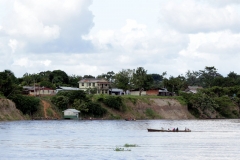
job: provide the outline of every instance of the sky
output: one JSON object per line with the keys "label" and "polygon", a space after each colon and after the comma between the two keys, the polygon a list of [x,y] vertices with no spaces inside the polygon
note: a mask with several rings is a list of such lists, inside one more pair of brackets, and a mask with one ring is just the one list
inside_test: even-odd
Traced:
{"label": "sky", "polygon": [[141,66],[150,74],[154,73],[161,74],[166,71],[168,76],[173,76],[184,75],[188,70],[193,71],[203,70],[207,66],[214,66],[223,77],[232,71],[240,75],[240,0],[140,0],[34,0],[0,0],[0,71],[10,70],[14,73],[16,77],[21,77],[26,73],[38,73],[44,71],[62,70],[69,75],[80,75],[78,76],[91,75],[95,76],[112,71],[117,73],[123,69],[136,69]]}

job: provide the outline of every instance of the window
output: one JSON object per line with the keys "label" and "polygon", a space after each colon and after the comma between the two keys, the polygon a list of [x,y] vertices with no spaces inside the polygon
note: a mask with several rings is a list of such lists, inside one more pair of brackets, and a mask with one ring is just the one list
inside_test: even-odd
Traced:
{"label": "window", "polygon": [[93,87],[95,87],[95,83],[93,83]]}
{"label": "window", "polygon": [[108,86],[108,84],[105,84],[105,86]]}
{"label": "window", "polygon": [[84,83],[82,83],[82,86],[84,86]]}
{"label": "window", "polygon": [[91,86],[91,83],[89,83],[89,86]]}

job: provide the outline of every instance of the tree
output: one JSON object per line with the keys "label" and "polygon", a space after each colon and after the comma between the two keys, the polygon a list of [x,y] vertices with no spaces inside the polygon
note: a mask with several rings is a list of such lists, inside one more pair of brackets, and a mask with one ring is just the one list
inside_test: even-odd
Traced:
{"label": "tree", "polygon": [[85,75],[84,74],[83,79],[86,78],[96,78],[94,76],[90,75]]}
{"label": "tree", "polygon": [[185,75],[186,81],[189,86],[198,86],[199,84],[199,75],[200,73],[196,71],[192,71],[192,72],[189,70],[188,70]]}
{"label": "tree", "polygon": [[59,70],[54,70],[49,76],[49,78],[50,82],[60,85],[64,84],[68,84],[69,83],[69,79],[67,74],[63,71]]}
{"label": "tree", "polygon": [[59,95],[60,96],[56,96],[52,97],[51,102],[52,100],[53,105],[54,104],[60,109],[64,110],[68,108],[69,102],[69,98],[65,96]]}
{"label": "tree", "polygon": [[129,69],[122,69],[122,71],[118,72],[115,76],[115,81],[114,83],[116,87],[124,90],[125,91],[129,89],[131,89],[131,85],[132,77],[133,70]]}
{"label": "tree", "polygon": [[72,107],[82,112],[83,111],[84,112],[88,112],[89,108],[88,110],[87,105],[85,101],[79,99],[75,99],[73,104]]}
{"label": "tree", "polygon": [[184,77],[180,75],[177,77],[170,76],[169,79],[166,79],[165,77],[164,81],[164,85],[169,91],[174,92],[178,94],[179,94],[179,91],[185,88],[186,88],[186,84],[185,77]]}
{"label": "tree", "polygon": [[154,89],[163,87],[162,80],[163,82],[163,75],[155,74],[150,74],[152,77],[153,81],[149,83],[151,83],[151,84],[150,88]]}
{"label": "tree", "polygon": [[139,95],[141,95],[142,89],[143,91],[146,86],[145,85],[147,81],[147,70],[146,70],[142,67],[138,67],[134,73],[133,74],[133,81],[134,87],[139,89]]}
{"label": "tree", "polygon": [[198,71],[200,72],[200,76],[199,77],[201,81],[202,86],[205,87],[212,87],[213,83],[215,78],[221,76],[218,72],[217,74],[217,69],[214,66],[210,67],[205,67],[205,69],[203,70]]}
{"label": "tree", "polygon": [[5,70],[4,72],[0,72],[0,92],[2,92],[5,97],[6,95],[6,97],[10,95],[14,90],[15,87],[14,86],[13,80],[12,80],[14,75],[15,78],[14,74],[10,71],[11,74],[8,73],[10,72]]}
{"label": "tree", "polygon": [[81,76],[71,75],[73,76],[69,76],[69,86],[75,87],[79,87],[78,84],[79,86],[78,82],[83,78]]}

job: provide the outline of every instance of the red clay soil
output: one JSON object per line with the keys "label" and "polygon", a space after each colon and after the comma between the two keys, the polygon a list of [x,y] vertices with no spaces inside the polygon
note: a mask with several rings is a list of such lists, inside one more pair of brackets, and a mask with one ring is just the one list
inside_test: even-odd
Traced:
{"label": "red clay soil", "polygon": [[[50,104],[46,101],[44,100],[42,100],[43,105],[44,109],[43,107],[44,114],[44,118],[48,119],[51,118],[55,118],[59,119],[60,118],[58,114],[52,109],[51,108]],[[51,109],[53,113],[53,117],[49,117],[47,114],[47,109],[50,108]]]}

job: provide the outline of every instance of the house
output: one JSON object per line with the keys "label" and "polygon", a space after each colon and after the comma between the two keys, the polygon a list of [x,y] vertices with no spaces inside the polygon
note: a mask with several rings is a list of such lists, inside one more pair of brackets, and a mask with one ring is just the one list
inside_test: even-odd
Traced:
{"label": "house", "polygon": [[79,88],[73,87],[65,87],[61,86],[56,89],[56,93],[58,93],[60,91],[68,91],[81,90]]}
{"label": "house", "polygon": [[168,91],[166,88],[160,88],[159,91],[158,96],[173,96],[173,93]]}
{"label": "house", "polygon": [[188,88],[184,91],[187,93],[193,93],[193,94],[197,93],[199,89],[202,89],[202,87],[198,86],[188,86]]}
{"label": "house", "polygon": [[104,79],[101,79],[89,78],[85,78],[83,79],[78,82],[79,84],[79,89],[85,91],[87,91],[89,89],[97,89],[97,94],[109,94],[110,84],[111,83]]}
{"label": "house", "polygon": [[67,109],[63,111],[64,113],[64,119],[79,119],[79,113],[81,112],[75,109]]}
{"label": "house", "polygon": [[56,94],[56,91],[53,89],[49,88],[42,86],[44,87],[41,87],[37,85],[35,86],[23,86],[23,94],[26,94],[35,96],[48,95],[52,95]]}

